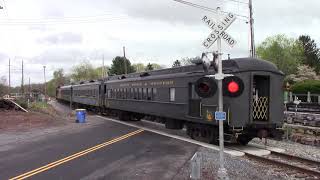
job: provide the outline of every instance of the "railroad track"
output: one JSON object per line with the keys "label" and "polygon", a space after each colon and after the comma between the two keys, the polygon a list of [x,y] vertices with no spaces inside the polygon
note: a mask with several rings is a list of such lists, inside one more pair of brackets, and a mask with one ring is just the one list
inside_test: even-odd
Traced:
{"label": "railroad track", "polygon": [[300,157],[291,155],[285,153],[273,151],[271,151],[270,155],[264,156],[260,156],[253,154],[245,152],[246,156],[252,159],[254,159],[266,163],[275,165],[295,171],[296,172],[291,175],[295,175],[301,178],[303,178],[320,179],[320,162],[318,161],[313,160]]}
{"label": "railroad track", "polygon": [[[279,167],[287,168],[294,171],[293,173],[290,173],[290,175],[299,175],[299,177],[305,178],[316,179],[320,179],[320,162],[296,156],[291,155],[284,153],[268,149],[261,147],[254,146],[254,148],[270,151],[270,155],[261,156],[250,153],[244,150],[239,148],[226,146],[226,148],[227,148],[243,152],[248,158],[256,160],[261,161],[264,163],[273,164],[271,165],[276,165]],[[162,124],[163,126],[163,123],[156,122],[148,120],[142,120],[144,121],[151,122],[155,124]]]}

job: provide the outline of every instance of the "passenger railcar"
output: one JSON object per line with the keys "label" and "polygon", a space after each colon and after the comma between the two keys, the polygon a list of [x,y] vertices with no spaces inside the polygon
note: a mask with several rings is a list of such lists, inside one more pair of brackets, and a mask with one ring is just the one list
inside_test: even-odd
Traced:
{"label": "passenger railcar", "polygon": [[[147,72],[113,76],[109,77],[102,82],[100,86],[99,106],[101,111],[105,112],[114,111],[118,112],[120,120],[139,120],[145,116],[155,119],[159,119],[164,122],[167,128],[176,129],[182,129],[185,125],[188,135],[195,139],[202,140],[212,143],[217,143],[218,137],[218,123],[215,119],[214,112],[218,110],[218,97],[216,80],[207,76],[217,74],[214,66],[209,67],[208,71],[205,71],[202,63],[197,65],[193,65]],[[223,72],[234,75],[224,79],[223,83],[224,103],[224,110],[227,114],[227,119],[224,123],[225,135],[226,140],[232,142],[237,141],[242,144],[247,144],[253,137],[277,137],[281,136],[281,131],[279,130],[282,126],[283,120],[283,98],[282,93],[283,73],[278,70],[276,66],[269,62],[262,60],[250,58],[241,58],[223,61]],[[97,89],[98,84],[87,86]]]}
{"label": "passenger railcar", "polygon": [[56,91],[56,96],[59,101],[68,102],[70,102],[72,99],[72,87],[73,86],[70,85],[66,86],[58,87]]}
{"label": "passenger railcar", "polygon": [[73,94],[72,98],[72,102],[76,104],[83,105],[85,105],[94,108],[94,107],[98,107],[102,104],[100,103],[101,97],[100,99],[101,93],[101,82],[99,81],[96,82],[92,81],[91,82],[83,83],[77,85],[73,85],[72,87],[73,89],[72,94]]}

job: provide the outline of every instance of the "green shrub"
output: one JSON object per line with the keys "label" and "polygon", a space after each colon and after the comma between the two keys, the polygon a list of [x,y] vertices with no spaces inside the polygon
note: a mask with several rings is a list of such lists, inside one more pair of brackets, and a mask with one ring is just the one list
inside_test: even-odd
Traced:
{"label": "green shrub", "polygon": [[310,92],[316,94],[320,94],[320,81],[318,80],[306,80],[304,81],[295,83],[292,87],[292,92],[295,93],[300,93],[307,94],[305,93]]}
{"label": "green shrub", "polygon": [[17,105],[18,104],[25,109],[29,108],[28,107],[28,104],[26,100],[24,99],[20,99],[16,100]]}
{"label": "green shrub", "polygon": [[30,109],[37,111],[40,111],[47,108],[48,106],[49,105],[45,102],[34,102],[30,104]]}

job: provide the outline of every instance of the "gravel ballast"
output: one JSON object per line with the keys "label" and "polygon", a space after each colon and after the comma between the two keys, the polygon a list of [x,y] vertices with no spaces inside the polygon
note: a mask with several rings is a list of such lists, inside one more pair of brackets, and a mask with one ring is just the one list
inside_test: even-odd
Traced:
{"label": "gravel ballast", "polygon": [[[275,147],[280,148],[285,150],[285,154],[286,153],[297,156],[310,159],[319,161],[320,163],[320,148],[318,147],[307,145],[305,145],[297,143],[290,141],[282,140],[284,141],[268,140],[267,141],[267,146]],[[255,138],[248,144],[255,144],[264,145],[264,141],[261,140],[257,138]]]}

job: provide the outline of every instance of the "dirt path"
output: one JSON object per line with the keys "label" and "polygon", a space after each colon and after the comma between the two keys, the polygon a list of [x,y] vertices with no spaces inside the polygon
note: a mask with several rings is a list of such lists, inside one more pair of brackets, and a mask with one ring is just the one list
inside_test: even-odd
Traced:
{"label": "dirt path", "polygon": [[[68,134],[84,130],[85,129],[99,125],[105,122],[102,120],[88,115],[87,123],[80,124],[75,122],[75,117],[72,113],[68,106],[63,105],[53,101],[50,103],[53,109],[43,113],[37,112],[31,112],[27,113],[15,111],[4,111],[0,112],[0,152],[10,149],[23,144],[40,140],[46,138],[50,136],[58,136],[64,134]],[[54,113],[51,111],[56,111]]]}

